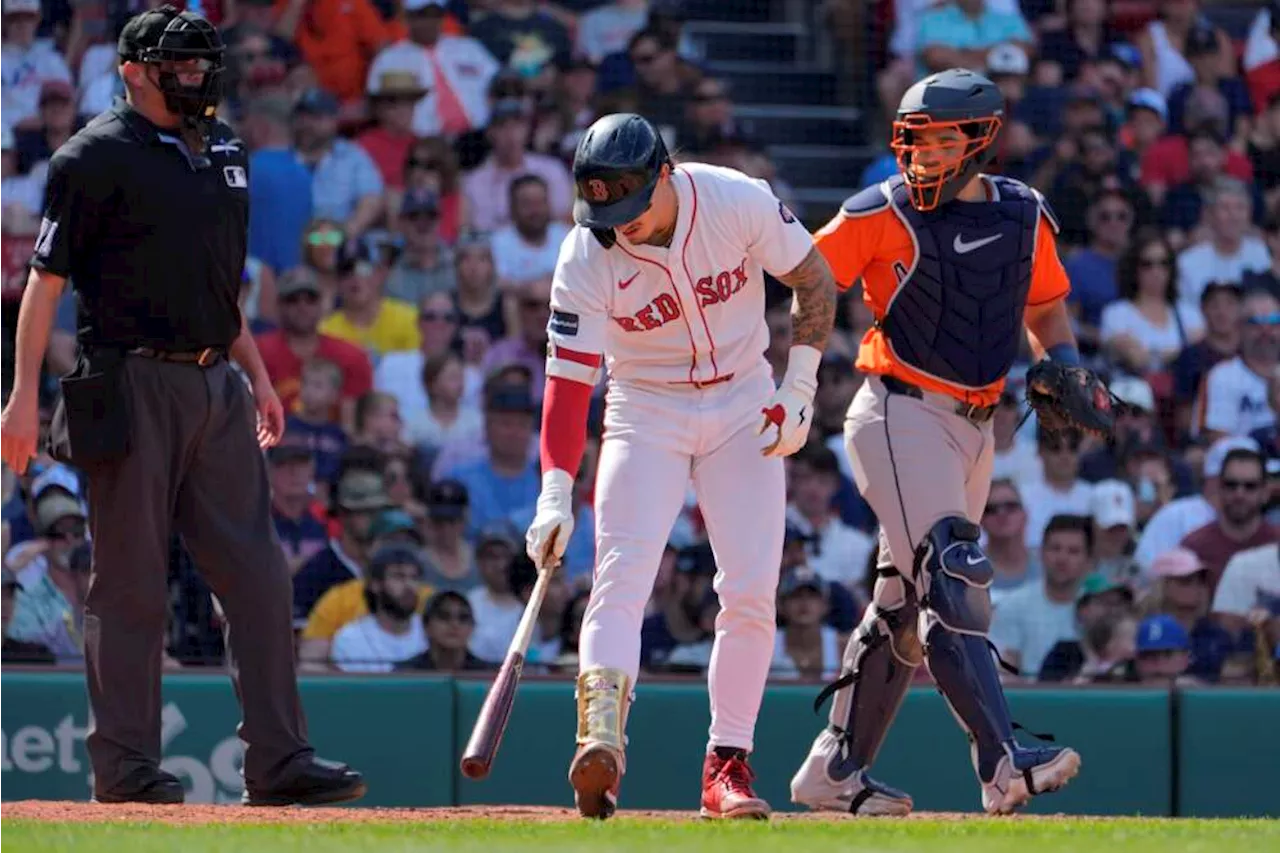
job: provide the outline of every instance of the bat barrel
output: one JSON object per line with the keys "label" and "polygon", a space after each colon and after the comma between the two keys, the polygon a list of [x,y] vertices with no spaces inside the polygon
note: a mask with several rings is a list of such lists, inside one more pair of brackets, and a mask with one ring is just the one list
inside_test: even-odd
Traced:
{"label": "bat barrel", "polygon": [[483,779],[488,775],[504,734],[512,709],[524,662],[524,654],[512,651],[507,657],[487,695],[473,728],[472,733],[462,756],[460,768],[465,777],[475,780]]}

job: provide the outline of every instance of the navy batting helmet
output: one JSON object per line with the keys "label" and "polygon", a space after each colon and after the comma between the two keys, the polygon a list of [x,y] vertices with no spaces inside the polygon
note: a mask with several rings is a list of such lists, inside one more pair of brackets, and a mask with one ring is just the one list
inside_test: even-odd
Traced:
{"label": "navy batting helmet", "polygon": [[[949,69],[929,76],[913,85],[902,98],[893,127],[892,145],[909,190],[913,206],[922,211],[931,210],[954,199],[963,187],[989,164],[997,152],[997,140],[1003,124],[1004,99],[995,83],[980,74],[964,69]],[[913,160],[922,154],[933,155],[958,143],[947,141],[921,142],[922,131],[957,130],[967,138],[961,158],[938,169],[913,168]]]}
{"label": "navy batting helmet", "polygon": [[648,207],[663,164],[670,164],[670,159],[664,141],[652,124],[641,116],[629,113],[609,114],[597,121],[584,133],[575,153],[573,169],[577,197],[573,211],[575,223],[595,231],[610,230],[636,219]]}

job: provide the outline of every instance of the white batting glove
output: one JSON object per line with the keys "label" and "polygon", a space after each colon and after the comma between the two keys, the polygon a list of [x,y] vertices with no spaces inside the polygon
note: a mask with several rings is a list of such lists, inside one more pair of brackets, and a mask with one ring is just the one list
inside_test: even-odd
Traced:
{"label": "white batting glove", "polygon": [[820,351],[808,345],[797,345],[790,349],[787,370],[780,387],[762,411],[764,418],[758,434],[765,438],[760,450],[763,456],[784,457],[793,454],[805,445],[812,424],[813,401],[817,386],[817,372],[822,356]]}
{"label": "white batting glove", "polygon": [[543,474],[541,491],[537,501],[535,517],[526,533],[526,552],[539,571],[548,566],[559,566],[574,528],[572,504],[573,478],[565,470],[553,469]]}

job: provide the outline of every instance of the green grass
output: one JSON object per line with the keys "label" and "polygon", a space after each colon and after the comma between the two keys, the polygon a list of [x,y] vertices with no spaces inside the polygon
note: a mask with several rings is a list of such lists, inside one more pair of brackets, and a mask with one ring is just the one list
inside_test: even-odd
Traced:
{"label": "green grass", "polygon": [[833,853],[840,850],[873,853],[1130,853],[1260,853],[1280,850],[1280,822],[1261,820],[1047,819],[1025,817],[1008,820],[907,820],[775,821],[769,824],[685,822],[619,818],[604,824],[583,822],[539,823],[479,819],[414,823],[233,824],[178,827],[153,824],[42,823],[20,820],[3,821],[4,851],[74,851],[78,853],[274,853],[397,853],[434,850],[462,853],[506,853],[510,851],[677,853]]}

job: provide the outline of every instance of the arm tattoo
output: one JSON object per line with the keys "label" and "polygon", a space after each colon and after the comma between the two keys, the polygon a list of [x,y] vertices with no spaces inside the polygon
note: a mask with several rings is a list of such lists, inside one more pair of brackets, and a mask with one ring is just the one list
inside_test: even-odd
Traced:
{"label": "arm tattoo", "polygon": [[835,319],[837,300],[837,286],[832,273],[825,259],[817,249],[813,248],[802,262],[791,272],[779,277],[780,281],[794,291],[792,311],[793,344],[811,346],[824,352]]}

